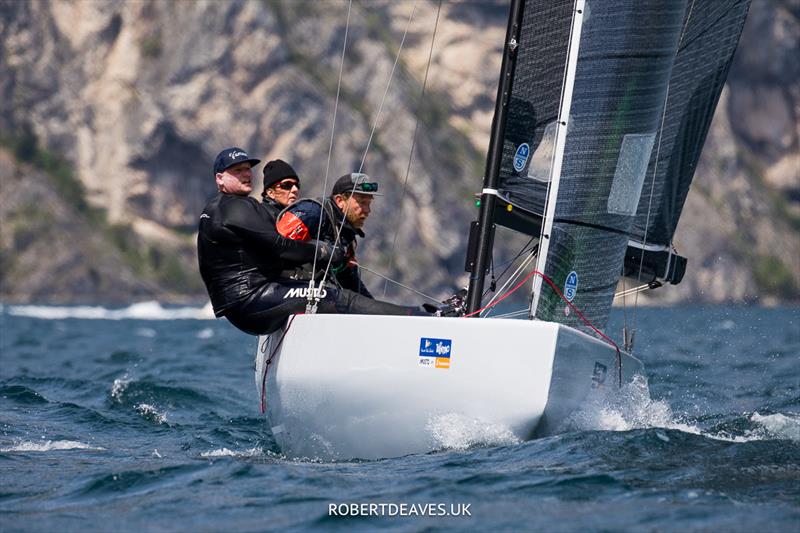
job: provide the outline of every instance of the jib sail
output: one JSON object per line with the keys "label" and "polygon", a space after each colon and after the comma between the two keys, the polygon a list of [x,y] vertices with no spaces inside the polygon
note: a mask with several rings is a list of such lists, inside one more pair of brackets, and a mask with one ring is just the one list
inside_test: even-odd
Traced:
{"label": "jib sail", "polygon": [[494,194],[491,221],[540,238],[537,268],[544,276],[535,278],[530,316],[587,329],[564,300],[578,308],[598,328],[606,324],[617,283],[622,274],[649,280],[679,282],[686,260],[673,255],[668,248],[746,15],[748,0],[689,1],[635,0],[517,0],[511,6],[522,4],[518,41],[505,114],[492,143],[503,143],[495,182],[488,163],[484,194]]}

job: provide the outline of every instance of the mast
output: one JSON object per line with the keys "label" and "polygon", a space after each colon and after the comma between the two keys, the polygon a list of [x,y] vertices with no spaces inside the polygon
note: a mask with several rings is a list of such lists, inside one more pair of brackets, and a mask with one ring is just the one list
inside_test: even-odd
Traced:
{"label": "mast", "polygon": [[518,45],[525,0],[511,0],[506,38],[505,52],[503,56],[487,158],[482,192],[480,198],[480,209],[477,230],[477,246],[467,259],[467,263],[472,265],[467,298],[467,313],[472,313],[481,307],[485,275],[490,258],[493,223],[493,215],[497,191],[497,185],[503,150],[503,136],[516,63]]}

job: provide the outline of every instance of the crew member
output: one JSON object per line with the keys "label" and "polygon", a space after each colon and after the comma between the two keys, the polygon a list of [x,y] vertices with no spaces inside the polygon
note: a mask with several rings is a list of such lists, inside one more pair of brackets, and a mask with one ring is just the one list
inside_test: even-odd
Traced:
{"label": "crew member", "polygon": [[[224,150],[217,155],[213,169],[219,193],[208,203],[200,217],[198,240],[198,255],[200,272],[209,294],[216,317],[224,316],[237,328],[254,335],[269,333],[279,328],[288,316],[305,310],[308,292],[308,282],[293,280],[284,275],[299,266],[313,262],[316,248],[318,260],[340,266],[344,257],[341,251],[329,243],[303,242],[287,239],[278,234],[268,209],[249,196],[252,191],[252,167],[260,161],[251,157],[243,150],[235,147]],[[419,310],[371,300],[351,291],[330,288],[318,292],[318,313],[423,314]]]}
{"label": "crew member", "polygon": [[352,290],[370,298],[373,297],[361,280],[355,256],[357,237],[364,237],[363,227],[371,212],[371,204],[375,196],[383,196],[378,191],[378,183],[364,173],[350,173],[339,178],[335,183],[329,196],[321,201],[313,199],[304,199],[293,205],[280,217],[277,226],[279,233],[287,238],[304,241],[316,236],[322,216],[321,234],[318,238],[326,242],[340,244],[346,251],[347,263],[340,268],[334,268],[335,279],[342,288]]}
{"label": "crew member", "polygon": [[282,160],[277,159],[267,163],[264,167],[263,172],[263,180],[262,203],[270,214],[273,220],[276,220],[280,211],[297,201],[300,190],[300,180],[296,172],[289,164]]}

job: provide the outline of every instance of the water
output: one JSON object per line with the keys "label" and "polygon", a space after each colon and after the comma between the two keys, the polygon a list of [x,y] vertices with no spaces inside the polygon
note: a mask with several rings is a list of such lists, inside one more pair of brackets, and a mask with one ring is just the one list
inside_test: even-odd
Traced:
{"label": "water", "polygon": [[[636,352],[646,365],[647,377],[629,386],[613,404],[593,405],[575,416],[565,434],[529,442],[504,441],[486,427],[451,432],[442,438],[447,448],[433,453],[386,460],[332,462],[289,460],[281,456],[259,412],[251,364],[256,341],[220,321],[201,319],[202,311],[145,304],[125,309],[0,307],[0,531],[168,530],[387,529],[410,531],[434,529],[583,530],[658,530],[797,531],[800,512],[800,309],[710,308],[639,309]],[[329,516],[329,504],[383,504],[384,516]],[[460,516],[415,516],[412,504],[434,504],[428,511],[457,512]],[[624,316],[617,311],[610,331],[616,338]]]}

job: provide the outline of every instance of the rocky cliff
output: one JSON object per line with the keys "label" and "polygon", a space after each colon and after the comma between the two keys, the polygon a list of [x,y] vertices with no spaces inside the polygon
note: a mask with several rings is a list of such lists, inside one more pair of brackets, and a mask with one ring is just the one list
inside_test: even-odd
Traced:
{"label": "rocky cliff", "polygon": [[[144,298],[204,300],[204,293],[195,266],[193,238],[198,214],[215,188],[210,167],[214,154],[224,147],[238,144],[264,160],[279,157],[289,161],[303,174],[303,195],[319,195],[340,174],[361,168],[380,177],[388,195],[375,203],[361,262],[425,292],[441,295],[464,281],[465,231],[475,212],[471,194],[480,188],[507,13],[506,1],[444,2],[437,22],[437,2],[355,1],[348,15],[348,2],[154,0],[145,2],[0,0],[0,96],[0,302],[127,301]],[[755,0],[674,243],[691,262],[683,284],[650,293],[654,301],[763,302],[797,299],[800,285],[800,129],[800,66],[796,59],[800,29],[800,2]],[[345,39],[344,75],[339,87],[339,65]],[[390,290],[390,296],[414,302],[415,296]],[[384,284],[375,277],[366,282],[382,294]],[[429,72],[427,66],[434,27],[436,31]]]}

